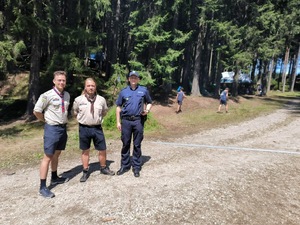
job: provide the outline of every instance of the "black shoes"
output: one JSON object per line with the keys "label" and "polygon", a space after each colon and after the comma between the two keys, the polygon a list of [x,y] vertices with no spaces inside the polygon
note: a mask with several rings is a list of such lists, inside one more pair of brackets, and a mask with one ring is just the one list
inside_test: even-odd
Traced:
{"label": "black shoes", "polygon": [[[130,169],[131,168],[126,168],[122,167],[117,171],[117,175],[121,175],[129,171]],[[135,177],[140,177],[140,169],[134,169],[132,170]]]}
{"label": "black shoes", "polygon": [[140,170],[134,169],[136,170],[133,170],[134,175],[135,177],[139,177],[140,175]]}
{"label": "black shoes", "polygon": [[129,171],[131,169],[122,167],[117,171],[117,175],[121,175],[124,174],[124,173]]}
{"label": "black shoes", "polygon": [[54,185],[61,184],[65,183],[69,181],[69,178],[59,177],[55,178],[57,179],[51,179],[51,185]]}
{"label": "black shoes", "polygon": [[[111,176],[115,175],[115,172],[112,171],[108,168],[110,167],[103,167],[105,168],[100,168],[100,173],[105,175],[109,175]],[[89,173],[86,171],[84,171],[82,177],[80,178],[80,182],[86,182],[89,177]]]}
{"label": "black shoes", "polygon": [[83,174],[81,178],[80,177],[80,182],[86,182],[87,178],[88,180],[89,174],[87,172],[83,172]]}
{"label": "black shoes", "polygon": [[101,174],[110,175],[111,176],[115,175],[115,172],[111,171],[108,167],[103,167],[105,168],[101,168],[100,171]]}

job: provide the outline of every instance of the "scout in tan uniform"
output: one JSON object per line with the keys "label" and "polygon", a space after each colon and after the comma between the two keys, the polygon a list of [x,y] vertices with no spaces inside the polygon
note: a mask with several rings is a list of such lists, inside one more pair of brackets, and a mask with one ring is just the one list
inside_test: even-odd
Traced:
{"label": "scout in tan uniform", "polygon": [[34,115],[41,121],[45,122],[44,131],[44,156],[41,163],[40,168],[40,187],[39,194],[46,198],[51,198],[55,196],[46,186],[46,180],[50,163],[52,172],[51,179],[51,185],[61,184],[66,182],[70,179],[57,176],[58,160],[62,150],[65,150],[67,139],[67,132],[66,125],[68,121],[68,109],[70,100],[70,96],[68,92],[64,91],[66,84],[66,74],[63,70],[54,72],[54,77],[53,81],[54,85],[53,89],[41,94],[34,108]]}
{"label": "scout in tan uniform", "polygon": [[74,101],[73,108],[73,112],[79,124],[79,135],[80,149],[83,151],[81,156],[83,167],[83,174],[81,178],[80,177],[80,182],[84,182],[88,179],[89,175],[88,171],[89,167],[89,155],[91,142],[93,139],[94,146],[97,151],[98,149],[98,158],[100,165],[100,173],[107,175],[114,175],[115,173],[109,169],[109,168],[106,164],[106,143],[105,138],[101,124],[104,116],[107,114],[108,109],[105,98],[97,94],[96,89],[96,82],[91,78],[87,78],[85,81],[84,91],[82,95],[77,97]]}

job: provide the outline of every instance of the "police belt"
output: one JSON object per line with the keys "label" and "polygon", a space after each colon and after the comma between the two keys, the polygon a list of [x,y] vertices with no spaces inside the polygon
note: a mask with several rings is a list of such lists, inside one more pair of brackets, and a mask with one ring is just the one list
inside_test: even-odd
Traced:
{"label": "police belt", "polygon": [[101,128],[101,124],[95,125],[87,125],[79,123],[79,126],[91,128]]}
{"label": "police belt", "polygon": [[122,116],[122,120],[128,120],[133,121],[142,119],[141,118],[141,116]]}

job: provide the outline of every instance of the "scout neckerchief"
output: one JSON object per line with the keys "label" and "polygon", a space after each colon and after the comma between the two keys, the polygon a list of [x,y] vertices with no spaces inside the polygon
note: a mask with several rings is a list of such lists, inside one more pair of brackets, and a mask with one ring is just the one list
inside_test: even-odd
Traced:
{"label": "scout neckerchief", "polygon": [[62,102],[61,106],[62,108],[62,113],[65,113],[64,96],[64,90],[61,94],[54,86],[53,89],[61,98]]}
{"label": "scout neckerchief", "polygon": [[97,95],[95,95],[91,97],[87,94],[85,94],[85,96],[87,99],[91,104],[91,106],[90,111],[94,119],[94,103],[96,99]]}

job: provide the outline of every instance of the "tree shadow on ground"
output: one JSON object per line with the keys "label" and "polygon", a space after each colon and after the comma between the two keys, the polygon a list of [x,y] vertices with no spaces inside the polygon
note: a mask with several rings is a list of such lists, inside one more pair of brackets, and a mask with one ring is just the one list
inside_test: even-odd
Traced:
{"label": "tree shadow on ground", "polygon": [[161,89],[153,93],[152,94],[152,98],[154,102],[158,105],[171,107],[174,103],[175,101],[173,100],[176,96],[177,93],[175,91],[167,92],[165,90]]}
{"label": "tree shadow on ground", "polygon": [[296,97],[285,97],[279,96],[275,98],[264,97],[260,99],[264,100],[262,101],[272,102],[276,104],[278,104],[277,103],[282,105],[282,109],[283,108],[290,111],[290,113],[295,114],[300,114],[300,98]]}

